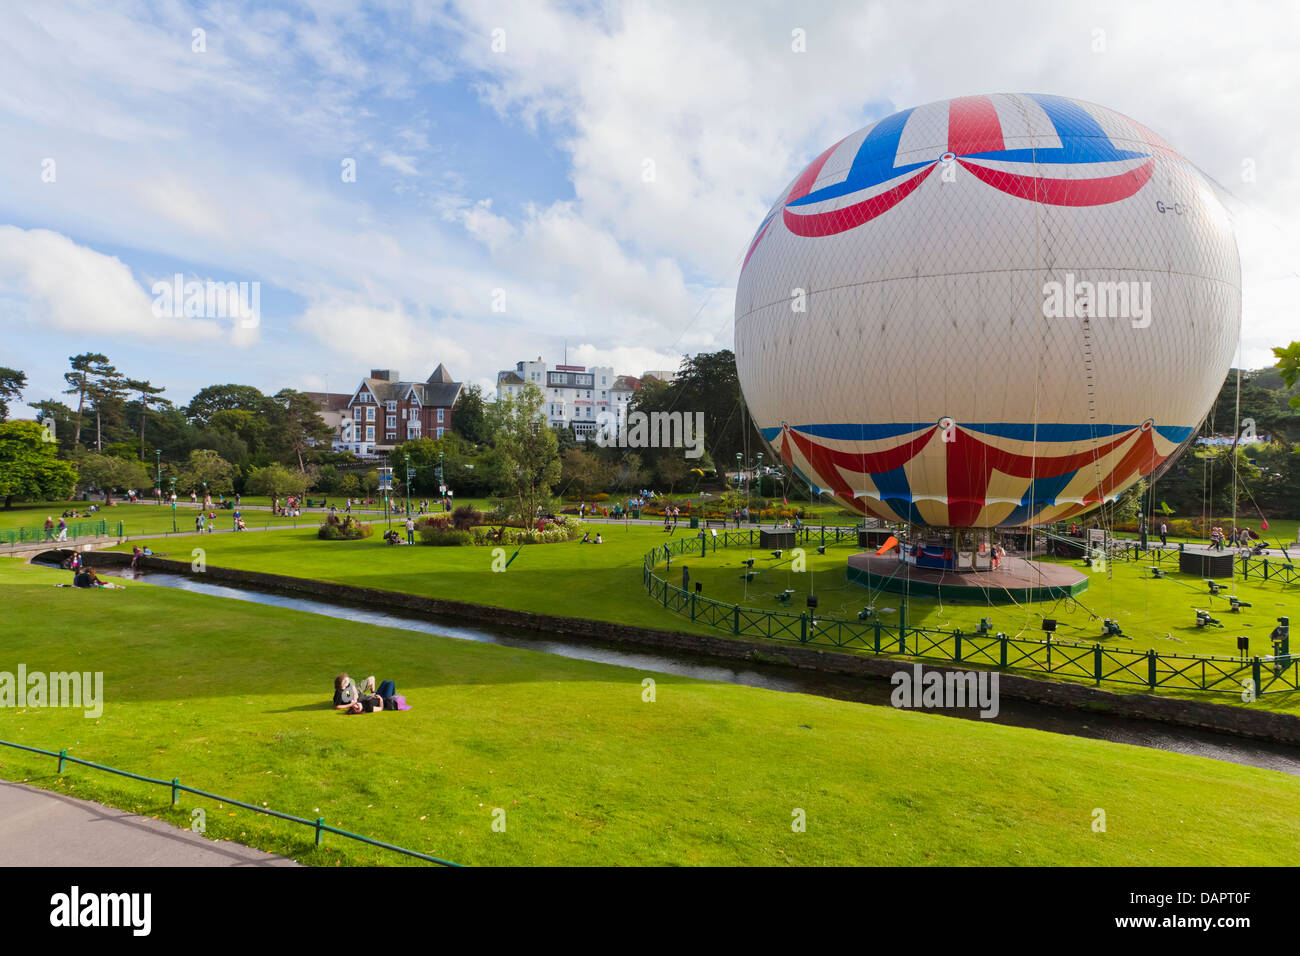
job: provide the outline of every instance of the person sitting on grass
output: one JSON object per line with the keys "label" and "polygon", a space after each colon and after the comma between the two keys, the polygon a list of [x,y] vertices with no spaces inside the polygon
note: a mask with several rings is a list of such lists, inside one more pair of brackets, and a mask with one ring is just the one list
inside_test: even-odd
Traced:
{"label": "person sitting on grass", "polygon": [[99,578],[93,569],[84,566],[74,578],[73,587],[90,589],[95,588],[123,589],[123,586],[107,582]]}
{"label": "person sitting on grass", "polygon": [[580,543],[590,543],[590,531],[587,531],[584,536]]}
{"label": "person sitting on grass", "polygon": [[596,544],[600,544],[604,543],[601,535],[598,531],[594,543]]}

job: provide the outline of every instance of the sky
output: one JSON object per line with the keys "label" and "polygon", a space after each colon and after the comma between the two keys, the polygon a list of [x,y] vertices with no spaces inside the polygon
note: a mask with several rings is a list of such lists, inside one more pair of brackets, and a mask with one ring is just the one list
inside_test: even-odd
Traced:
{"label": "sky", "polygon": [[[1298,339],[1300,182],[1294,98],[1300,52],[1300,5],[1288,3],[865,3],[700,0],[593,3],[514,2],[92,3],[49,1],[4,9],[0,43],[0,364],[28,373],[27,401],[61,396],[69,355],[101,351],[125,374],[163,386],[178,405],[209,383],[351,392],[370,368],[395,368],[407,379],[425,379],[441,361],[456,379],[494,388],[496,372],[525,359],[613,366],[618,374],[677,368],[684,355],[731,347],[735,284],[749,240],[781,189],[822,150],[848,133],[900,109],[954,96],[1007,91],[1056,93],[1105,105],[1152,127],[1212,180],[1232,215],[1243,264],[1242,366],[1272,365],[1271,347]],[[157,315],[154,283],[182,281],[258,283],[258,318]]]}

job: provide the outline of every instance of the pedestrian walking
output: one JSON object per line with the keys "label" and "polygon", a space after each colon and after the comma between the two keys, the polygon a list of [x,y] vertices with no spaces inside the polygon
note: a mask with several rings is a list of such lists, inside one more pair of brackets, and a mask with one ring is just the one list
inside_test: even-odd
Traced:
{"label": "pedestrian walking", "polygon": [[1167,525],[1162,521],[1160,525],[1159,534],[1162,547],[1167,547]]}
{"label": "pedestrian walking", "polygon": [[57,541],[62,542],[67,541],[68,527],[66,521],[61,517],[57,526]]}
{"label": "pedestrian walking", "polygon": [[45,535],[44,540],[49,541],[54,539],[54,531],[55,525],[52,516],[47,516],[44,526]]}
{"label": "pedestrian walking", "polygon": [[406,521],[407,543],[413,545],[414,539],[415,522],[409,515]]}

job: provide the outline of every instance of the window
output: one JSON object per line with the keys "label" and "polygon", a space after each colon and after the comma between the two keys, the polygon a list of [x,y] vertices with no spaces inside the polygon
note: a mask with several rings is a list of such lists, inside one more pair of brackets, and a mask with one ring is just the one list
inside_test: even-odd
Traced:
{"label": "window", "polygon": [[386,409],[389,413],[395,411],[397,406],[397,402],[391,400],[386,402]]}
{"label": "window", "polygon": [[373,425],[366,427],[366,442],[373,442],[374,440],[375,429]]}
{"label": "window", "polygon": [[353,417],[355,421],[360,421],[362,417],[362,410],[360,406],[355,406],[353,409]]}
{"label": "window", "polygon": [[375,407],[367,407],[366,412],[366,420],[369,422],[374,422],[376,417],[375,411]]}
{"label": "window", "polygon": [[387,432],[385,436],[387,441],[395,441],[397,436],[395,432]]}
{"label": "window", "polygon": [[437,414],[437,420],[440,424],[444,422],[444,414],[445,410],[439,407]]}
{"label": "window", "polygon": [[386,418],[386,429],[395,429],[396,427],[397,415],[387,415]]}
{"label": "window", "polygon": [[436,435],[437,439],[441,439],[443,437],[444,429],[439,427],[436,431]]}

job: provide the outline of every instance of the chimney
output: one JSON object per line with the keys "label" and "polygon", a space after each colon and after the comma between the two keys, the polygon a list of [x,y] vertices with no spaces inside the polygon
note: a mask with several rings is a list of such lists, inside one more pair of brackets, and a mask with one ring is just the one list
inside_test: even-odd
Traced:
{"label": "chimney", "polygon": [[390,382],[395,382],[400,381],[400,375],[396,370],[372,369],[370,372],[370,378],[382,380]]}

